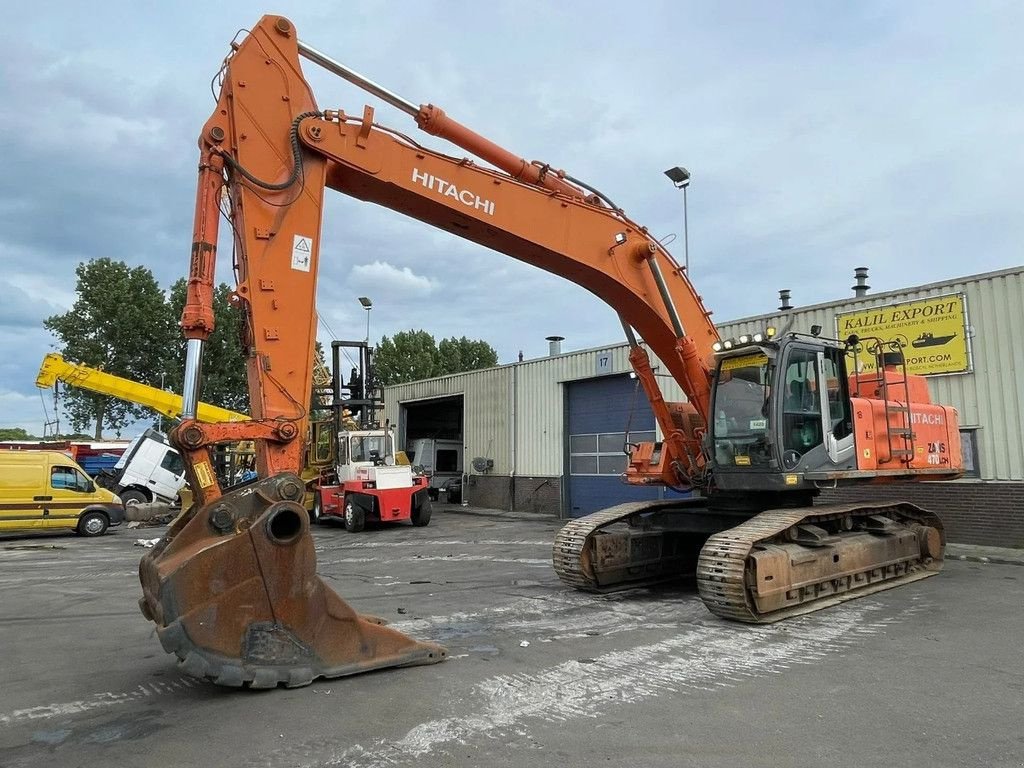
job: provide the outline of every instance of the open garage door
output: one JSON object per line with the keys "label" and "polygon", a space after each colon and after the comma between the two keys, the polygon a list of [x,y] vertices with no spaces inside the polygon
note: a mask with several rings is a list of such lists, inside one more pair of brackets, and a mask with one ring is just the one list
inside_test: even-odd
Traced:
{"label": "open garage door", "polygon": [[464,470],[463,428],[464,400],[462,395],[400,403],[399,429],[400,443],[414,465],[422,466],[430,477],[431,497],[436,500],[461,501],[461,483]]}
{"label": "open garage door", "polygon": [[636,380],[623,374],[567,383],[567,454],[565,486],[568,490],[567,508],[569,517],[577,517],[595,512],[620,503],[660,498],[661,489],[656,487],[639,487],[627,485],[620,477],[626,468],[627,458],[623,451],[628,423],[631,442],[651,441],[655,440],[655,420],[648,400]]}

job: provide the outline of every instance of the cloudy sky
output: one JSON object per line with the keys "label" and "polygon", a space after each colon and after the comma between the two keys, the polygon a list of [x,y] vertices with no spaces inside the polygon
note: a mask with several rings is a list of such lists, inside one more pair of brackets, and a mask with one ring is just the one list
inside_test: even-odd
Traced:
{"label": "cloudy sky", "polygon": [[[779,288],[791,288],[795,305],[847,296],[854,266],[869,265],[874,290],[887,290],[1017,265],[1023,261],[1020,178],[1024,177],[1024,6],[1011,2],[750,3],[541,1],[296,2],[288,11],[302,39],[416,103],[433,102],[464,123],[527,158],[545,161],[597,186],[658,237],[678,234],[671,248],[682,260],[682,197],[662,173],[675,164],[690,168],[689,229],[691,276],[718,320],[774,310]],[[164,288],[187,272],[195,187],[196,137],[214,105],[209,86],[233,36],[263,13],[249,2],[82,3],[56,0],[8,8],[0,38],[0,143],[4,168],[0,178],[0,427],[20,426],[39,434],[45,417],[34,374],[53,343],[41,320],[73,304],[77,263],[104,256],[150,267]],[[565,335],[566,350],[620,341],[615,313],[578,287],[397,214],[328,192],[318,304],[327,326],[341,337],[362,337],[367,319],[356,297],[372,296],[371,337],[419,327],[439,337],[468,335],[494,344],[502,362],[545,354],[547,334]],[[320,106],[358,113],[363,102],[375,104],[378,120],[413,133],[411,118],[306,63]],[[423,143],[454,154],[455,149],[424,135]],[[217,280],[231,279],[225,264]]]}

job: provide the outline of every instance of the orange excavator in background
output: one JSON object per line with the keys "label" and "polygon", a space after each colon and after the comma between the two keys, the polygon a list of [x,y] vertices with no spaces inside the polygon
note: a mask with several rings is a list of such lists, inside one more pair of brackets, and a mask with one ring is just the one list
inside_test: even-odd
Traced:
{"label": "orange excavator in background", "polygon": [[[714,614],[745,622],[768,622],[931,575],[941,567],[945,537],[938,517],[909,503],[813,505],[820,488],[847,484],[951,479],[961,474],[956,411],[930,402],[924,379],[907,375],[900,352],[875,339],[832,340],[788,328],[721,340],[687,275],[660,243],[598,190],[547,164],[526,161],[457,123],[434,105],[414,105],[300,41],[289,19],[267,15],[232,49],[221,70],[219,102],[200,134],[199,176],[187,302],[181,319],[187,343],[183,420],[171,436],[184,457],[196,503],[141,562],[142,612],[155,623],[164,649],[179,656],[187,673],[230,686],[301,686],[318,677],[442,661],[447,652],[357,614],[319,578],[300,479],[314,356],[315,300],[325,188],[387,207],[566,278],[600,297],[618,314],[631,349],[630,361],[650,401],[663,439],[629,446],[626,481],[696,491],[690,499],[622,505],[566,524],[554,541],[553,562],[563,582],[591,592],[644,584],[696,569],[700,597]],[[196,420],[202,344],[214,328],[212,301],[221,204],[232,229],[238,300],[244,311],[252,421],[207,425]],[[299,64],[303,56],[411,115],[424,132],[449,140],[478,160],[445,155],[377,122],[369,105],[358,115],[318,107]],[[210,466],[209,447],[238,439],[256,442],[258,480],[241,488],[221,489]],[[666,402],[652,370],[648,348],[687,394],[688,402]],[[851,352],[866,345],[883,363],[871,377],[855,371]]]}

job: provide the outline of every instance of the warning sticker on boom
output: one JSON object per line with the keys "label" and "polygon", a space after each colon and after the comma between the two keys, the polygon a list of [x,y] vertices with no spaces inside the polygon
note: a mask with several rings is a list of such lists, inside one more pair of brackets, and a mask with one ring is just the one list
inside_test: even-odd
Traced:
{"label": "warning sticker on boom", "polygon": [[313,239],[309,236],[295,235],[293,241],[293,246],[291,264],[292,270],[310,272],[313,243]]}
{"label": "warning sticker on boom", "polygon": [[194,468],[197,480],[202,488],[206,488],[212,486],[214,483],[212,469],[209,464],[205,462],[197,463]]}

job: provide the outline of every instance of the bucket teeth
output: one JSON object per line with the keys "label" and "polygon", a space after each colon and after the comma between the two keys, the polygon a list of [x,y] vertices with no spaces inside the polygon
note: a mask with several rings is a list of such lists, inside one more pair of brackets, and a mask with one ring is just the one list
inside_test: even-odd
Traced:
{"label": "bucket teeth", "polygon": [[[263,480],[225,495],[194,513],[190,520],[172,528],[163,546],[147,552],[140,565],[143,614],[157,623],[157,633],[164,650],[177,656],[185,673],[228,687],[300,687],[320,677],[338,677],[382,668],[438,663],[448,656],[444,648],[432,643],[420,642],[386,626],[379,617],[361,617],[317,576],[315,555],[306,511],[293,500],[281,498],[278,490],[300,481],[291,474]],[[220,526],[211,524],[215,513]],[[225,530],[224,520],[234,523]]]}

